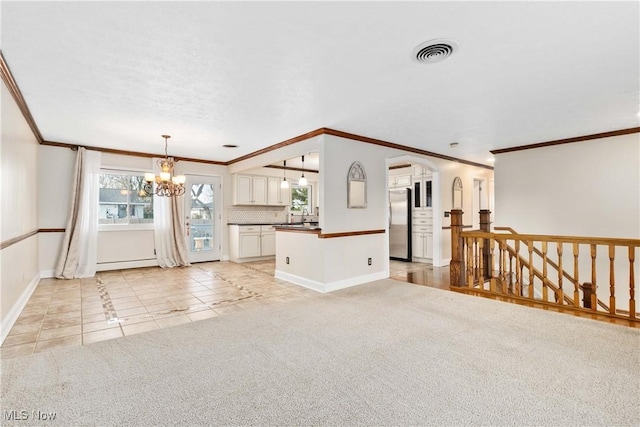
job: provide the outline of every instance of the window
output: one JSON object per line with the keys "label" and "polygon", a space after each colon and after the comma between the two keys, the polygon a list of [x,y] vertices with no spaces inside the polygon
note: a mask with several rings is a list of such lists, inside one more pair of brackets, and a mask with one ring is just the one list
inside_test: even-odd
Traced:
{"label": "window", "polygon": [[153,223],[153,194],[147,194],[143,189],[144,179],[144,174],[140,173],[116,172],[104,172],[99,177],[99,224],[117,224],[121,225]]}
{"label": "window", "polygon": [[307,213],[312,213],[312,186],[306,186],[292,185],[291,190],[291,212],[302,212],[306,209]]}

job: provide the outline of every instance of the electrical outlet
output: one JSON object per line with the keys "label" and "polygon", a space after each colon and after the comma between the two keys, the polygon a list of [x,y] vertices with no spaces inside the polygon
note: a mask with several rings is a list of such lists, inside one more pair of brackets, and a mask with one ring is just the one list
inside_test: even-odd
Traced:
{"label": "electrical outlet", "polygon": [[286,264],[289,264],[290,262],[290,261],[289,257],[286,257]]}
{"label": "electrical outlet", "polygon": [[368,258],[368,265],[371,266],[372,264],[372,258]]}

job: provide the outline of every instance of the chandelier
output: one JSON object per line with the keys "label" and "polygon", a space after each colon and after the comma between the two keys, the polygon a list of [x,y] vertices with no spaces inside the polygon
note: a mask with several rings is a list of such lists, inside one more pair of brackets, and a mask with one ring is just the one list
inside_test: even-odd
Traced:
{"label": "chandelier", "polygon": [[182,196],[185,192],[185,185],[186,177],[183,175],[173,176],[174,164],[173,158],[168,157],[167,151],[168,139],[171,135],[161,135],[165,140],[165,158],[157,161],[161,171],[159,175],[155,175],[152,173],[145,173],[145,182],[143,185],[143,189],[146,194],[153,194],[153,183],[155,182],[156,186],[155,190],[155,194],[159,196],[169,197]]}

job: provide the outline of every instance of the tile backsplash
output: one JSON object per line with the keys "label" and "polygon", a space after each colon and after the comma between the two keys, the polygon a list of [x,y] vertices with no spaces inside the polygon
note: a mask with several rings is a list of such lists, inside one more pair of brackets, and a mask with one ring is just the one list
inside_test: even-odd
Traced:
{"label": "tile backsplash", "polygon": [[246,224],[255,223],[283,223],[287,222],[287,215],[288,211],[287,206],[229,206],[227,212],[227,222],[230,223]]}
{"label": "tile backsplash", "polygon": [[[302,216],[297,213],[288,217],[288,206],[243,206],[231,206],[227,208],[227,222],[232,224],[279,223],[298,222],[302,221]],[[318,215],[304,215],[304,221],[318,221]]]}

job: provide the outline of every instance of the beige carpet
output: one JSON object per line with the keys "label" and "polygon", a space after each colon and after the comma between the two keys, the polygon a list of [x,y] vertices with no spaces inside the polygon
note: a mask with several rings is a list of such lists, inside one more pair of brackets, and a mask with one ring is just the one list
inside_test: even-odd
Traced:
{"label": "beige carpet", "polygon": [[[388,280],[384,280],[337,292],[275,305],[260,307],[208,320],[99,343],[2,361],[2,425],[97,425],[640,425],[640,330]],[[37,420],[38,412],[55,413],[54,421]],[[27,415],[24,421],[7,420],[14,417]]]}

